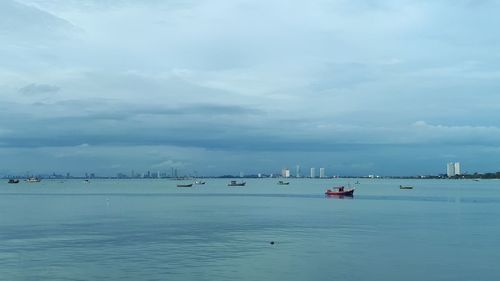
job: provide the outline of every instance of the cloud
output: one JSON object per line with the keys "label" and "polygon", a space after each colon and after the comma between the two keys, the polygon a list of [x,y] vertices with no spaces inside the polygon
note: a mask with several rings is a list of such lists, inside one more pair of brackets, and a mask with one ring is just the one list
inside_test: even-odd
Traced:
{"label": "cloud", "polygon": [[435,125],[431,125],[424,121],[418,121],[413,124],[416,130],[415,140],[419,142],[423,142],[438,143],[452,145],[474,145],[497,146],[500,141],[500,128],[495,126],[473,126],[467,125],[457,126]]}
{"label": "cloud", "polygon": [[60,91],[60,88],[54,85],[32,83],[32,84],[27,85],[19,89],[19,93],[30,96],[35,95],[44,94],[42,95],[56,93]]}
{"label": "cloud", "polygon": [[[194,169],[197,162],[212,173],[225,173],[224,169],[242,169],[246,166],[261,165],[268,168],[300,162],[312,164],[326,156],[336,163],[321,163],[337,170],[366,172],[370,170],[427,171],[430,162],[447,161],[446,155],[466,158],[473,162],[474,153],[492,160],[494,155],[481,154],[485,147],[494,148],[499,141],[498,90],[500,55],[496,48],[500,43],[495,28],[500,22],[496,14],[500,6],[494,1],[312,1],[273,1],[264,3],[252,1],[142,1],[120,0],[91,1],[61,0],[8,0],[0,2],[0,62],[0,141],[5,155],[13,158],[8,149],[19,151],[26,163],[41,151],[57,152],[76,162],[73,167],[104,163],[102,170],[116,172],[111,167],[118,163],[124,170],[129,160],[148,167],[172,160]],[[140,153],[141,149],[158,152],[153,147],[169,147],[169,151],[181,150],[187,156],[167,154],[157,158]],[[125,147],[135,153],[133,157],[120,156],[117,147]],[[401,159],[424,159],[408,168]],[[201,157],[197,153],[214,160],[209,164]]]}
{"label": "cloud", "polygon": [[185,165],[184,163],[172,160],[166,160],[159,163],[154,164],[150,167],[158,169],[164,169],[175,168],[184,167]]}
{"label": "cloud", "polygon": [[[36,49],[42,47],[40,44],[50,44],[56,40],[66,39],[68,35],[79,31],[76,27],[69,22],[51,13],[30,5],[26,5],[12,0],[4,0],[0,2],[0,17],[3,19],[0,22],[0,38],[2,38],[7,46],[14,46],[17,48],[23,48],[27,47]],[[31,42],[37,45],[29,46]]]}

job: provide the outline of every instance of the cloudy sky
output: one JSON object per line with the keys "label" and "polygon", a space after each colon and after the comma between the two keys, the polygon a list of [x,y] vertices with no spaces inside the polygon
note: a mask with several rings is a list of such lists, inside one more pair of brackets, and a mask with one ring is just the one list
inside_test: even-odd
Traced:
{"label": "cloudy sky", "polygon": [[300,164],[304,169],[325,167],[328,175],[411,175],[444,173],[448,161],[460,161],[465,172],[500,171],[500,16],[500,2],[484,0],[385,0],[283,1],[198,0],[0,0],[0,174],[69,172],[75,175],[93,171],[99,175],[114,175],[118,172],[179,169],[180,173],[204,175],[269,173]]}

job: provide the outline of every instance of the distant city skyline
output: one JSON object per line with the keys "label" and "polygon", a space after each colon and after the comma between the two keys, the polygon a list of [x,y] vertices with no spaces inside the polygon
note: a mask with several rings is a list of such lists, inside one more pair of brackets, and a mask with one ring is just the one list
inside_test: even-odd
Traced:
{"label": "distant city skyline", "polygon": [[[121,171],[114,174],[110,173],[102,173],[98,176],[106,177],[129,178],[158,178],[181,177],[209,177],[232,176],[245,177],[248,175],[251,177],[272,177],[278,176],[288,178],[293,177],[298,178],[302,177],[301,172],[302,166],[298,164],[295,167],[295,174],[287,167],[283,167],[280,172],[276,172],[276,168],[268,170],[256,168],[252,170],[257,170],[260,172],[248,172],[250,169],[241,170],[237,173],[224,172],[219,174],[207,174],[193,170],[180,170],[172,167],[168,169],[148,170],[139,170],[137,173],[136,170],[132,170],[128,173]],[[407,175],[369,173],[360,175],[358,174],[335,174],[327,175],[325,167],[319,167],[319,174],[317,174],[315,167],[310,167],[309,175],[304,176],[310,178],[328,178],[338,176],[359,176],[364,177],[387,176],[391,177],[396,176],[407,176],[411,177],[420,176],[437,176],[444,175],[448,177],[452,177],[462,175],[470,175],[474,173],[489,173],[498,171],[475,171],[471,173],[462,171],[461,162],[448,162],[446,165],[446,170],[435,173],[423,174],[405,174]],[[63,178],[80,177],[91,178],[95,176],[97,172],[89,172],[87,169],[84,173],[60,172],[27,171],[23,173],[0,173],[0,177],[12,176],[19,177],[28,177],[38,175],[42,175],[49,177]]]}
{"label": "distant city skyline", "polygon": [[100,174],[93,172],[86,172],[82,174],[73,174],[69,172],[54,172],[50,173],[38,172],[32,172],[28,171],[23,174],[16,173],[6,174],[0,174],[0,177],[7,178],[21,178],[36,177],[61,179],[68,178],[141,178],[149,179],[168,178],[181,178],[186,177],[190,178],[205,177],[235,177],[266,178],[270,177],[299,178],[303,177],[312,178],[360,177],[372,178],[387,177],[403,177],[426,178],[458,178],[475,178],[482,175],[481,178],[500,178],[500,171],[489,170],[489,171],[462,172],[462,167],[460,162],[448,162],[446,165],[446,171],[432,174],[414,174],[402,175],[380,174],[370,174],[360,175],[344,174],[328,175],[325,168],[321,167],[317,175],[315,166],[310,168],[310,173],[307,177],[300,174],[301,169],[301,165],[296,165],[296,174],[292,174],[289,168],[282,168],[280,173],[275,173],[272,171],[262,171],[258,173],[246,173],[240,170],[238,174],[225,173],[216,175],[203,174],[196,171],[180,171],[176,168],[171,168],[170,171],[166,170],[160,170],[154,171],[148,170],[136,172],[134,169],[128,174],[125,172],[119,172],[115,174]]}
{"label": "distant city skyline", "polygon": [[55,171],[80,175],[91,171],[99,175],[176,169],[177,173],[205,175],[276,173],[285,165],[295,174],[296,163],[301,165],[304,176],[310,174],[309,167],[324,167],[327,175],[413,175],[440,174],[448,161],[466,163],[467,172],[500,170],[500,115],[498,35],[500,1],[387,1],[197,1],[163,1],[99,0],[79,1],[53,0],[1,0],[0,5],[0,62],[0,174],[51,173]]}

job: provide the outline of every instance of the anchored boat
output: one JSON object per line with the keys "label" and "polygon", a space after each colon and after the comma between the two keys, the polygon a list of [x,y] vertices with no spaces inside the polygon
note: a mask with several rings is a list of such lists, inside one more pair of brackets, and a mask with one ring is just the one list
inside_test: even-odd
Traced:
{"label": "anchored boat", "polygon": [[30,183],[39,182],[42,180],[39,178],[34,177],[30,177],[25,180],[25,181]]}
{"label": "anchored boat", "polygon": [[230,186],[245,186],[246,182],[242,182],[232,181],[227,185]]}
{"label": "anchored boat", "polygon": [[331,189],[327,189],[325,193],[326,196],[353,196],[354,190],[355,190],[354,188],[345,190],[344,186],[339,186],[341,187],[335,187]]}

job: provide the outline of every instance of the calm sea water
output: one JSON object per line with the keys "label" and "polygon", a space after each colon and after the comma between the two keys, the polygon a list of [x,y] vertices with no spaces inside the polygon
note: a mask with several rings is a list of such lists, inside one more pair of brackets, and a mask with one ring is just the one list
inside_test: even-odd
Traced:
{"label": "calm sea water", "polygon": [[[288,186],[278,186],[275,179],[248,179],[246,187],[227,187],[227,180],[208,180],[206,185],[189,188],[176,188],[177,181],[163,180],[94,180],[88,183],[78,180],[56,181],[45,180],[40,183],[0,184],[0,280],[406,280],[498,280],[500,276],[500,181],[438,180],[360,180],[353,199],[326,198],[321,194],[331,185],[347,184],[347,180],[296,179]],[[399,190],[399,184],[416,186],[414,190]]]}

